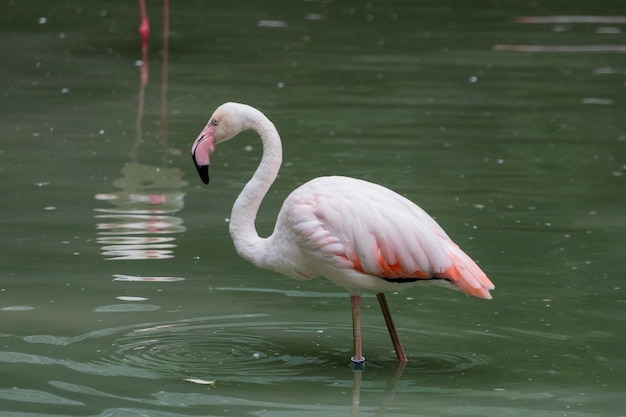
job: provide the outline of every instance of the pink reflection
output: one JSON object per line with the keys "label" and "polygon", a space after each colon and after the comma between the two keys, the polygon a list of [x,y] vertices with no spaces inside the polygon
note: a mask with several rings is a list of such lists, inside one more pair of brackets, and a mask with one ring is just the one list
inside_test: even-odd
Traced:
{"label": "pink reflection", "polygon": [[[100,215],[94,216],[99,219],[114,220],[113,222],[103,222],[97,224],[97,229],[102,231],[98,234],[105,235],[113,234],[117,235],[142,234],[146,232],[160,234],[183,233],[185,229],[180,218],[171,216],[146,215],[128,214],[110,214],[106,215]],[[103,242],[99,238],[98,242]]]}
{"label": "pink reflection", "polygon": [[107,250],[103,248],[102,254],[108,257],[107,260],[139,260],[162,259],[169,259],[174,257],[172,250],[155,249],[150,245],[148,245],[141,247],[125,247],[118,250]]}
{"label": "pink reflection", "polygon": [[[174,237],[163,238],[163,235],[174,235],[185,231],[182,218],[173,215],[184,208],[184,193],[180,190],[187,185],[180,169],[171,166],[169,159],[172,155],[180,155],[180,150],[170,149],[167,140],[167,99],[169,28],[169,1],[163,0],[163,41],[161,89],[161,102],[158,135],[151,141],[145,140],[143,132],[144,108],[146,87],[149,81],[149,44],[150,26],[145,1],[139,0],[140,20],[139,32],[141,41],[141,61],[138,61],[139,71],[139,85],[136,124],[136,137],[130,149],[130,162],[125,163],[121,171],[121,177],[113,182],[114,191],[100,192],[95,195],[95,199],[109,206],[95,208],[97,222],[96,227],[98,235],[97,242],[101,244],[101,253],[109,260],[166,259],[173,257],[176,246]],[[156,165],[139,162],[141,146],[158,145],[158,152],[148,152],[149,156],[159,155],[160,162]]]}
{"label": "pink reflection", "polygon": [[159,244],[176,240],[172,237],[154,236],[147,237],[127,236],[108,236],[97,239],[101,243],[112,245],[134,245],[150,243],[151,244]]}

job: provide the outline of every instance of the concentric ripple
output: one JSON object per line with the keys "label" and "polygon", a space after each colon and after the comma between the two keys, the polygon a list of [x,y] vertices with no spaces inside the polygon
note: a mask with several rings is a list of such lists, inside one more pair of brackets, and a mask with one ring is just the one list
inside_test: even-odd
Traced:
{"label": "concentric ripple", "polygon": [[136,328],[117,337],[113,344],[97,362],[114,366],[127,366],[172,378],[180,379],[219,380],[244,380],[248,383],[269,383],[294,378],[303,380],[302,368],[324,363],[324,359],[314,356],[293,356],[287,353],[290,349],[272,341],[276,336],[274,329],[286,328],[289,324],[280,322],[258,322],[259,315],[236,316],[187,320]]}
{"label": "concentric ripple", "polygon": [[[300,323],[267,321],[263,314],[242,314],[236,315],[192,318],[163,322],[137,324],[101,329],[73,337],[60,337],[49,335],[32,335],[20,338],[29,344],[48,344],[50,356],[28,353],[29,349],[22,347],[0,352],[0,362],[15,364],[21,363],[62,366],[81,373],[103,376],[122,376],[138,378],[182,380],[202,384],[231,382],[251,384],[264,384],[327,380],[324,370],[348,367],[350,326],[333,326],[329,333],[318,329],[325,326],[319,323]],[[478,354],[463,352],[428,352],[412,350],[409,354],[409,362],[404,371],[404,376],[461,372],[477,366],[488,365],[491,361]],[[366,367],[374,372],[386,370],[397,363],[393,350],[371,348]],[[75,345],[74,351],[83,353],[82,360],[72,360],[63,356],[67,345]],[[385,333],[386,329],[379,326],[365,328],[368,337],[376,339],[376,333]],[[336,337],[346,341],[337,350]]]}
{"label": "concentric ripple", "polygon": [[[299,341],[296,346],[288,342],[290,332],[293,328],[293,323],[281,322],[266,322],[261,319],[262,315],[241,315],[228,317],[194,319],[137,328],[118,337],[108,354],[100,361],[117,366],[123,365],[177,379],[196,379],[204,381],[241,381],[264,384],[314,378],[320,365],[347,365],[350,352],[322,351],[315,348],[304,348]],[[410,353],[405,372],[411,374],[437,374],[461,372],[477,366],[489,365],[490,360],[480,354],[464,352],[417,352]],[[374,351],[368,359],[368,367],[383,367],[396,362],[395,354],[391,351],[378,357]],[[370,328],[368,333],[385,332],[383,328]],[[314,334],[315,325],[310,323],[308,333]],[[340,333],[349,336],[351,329],[347,328]]]}

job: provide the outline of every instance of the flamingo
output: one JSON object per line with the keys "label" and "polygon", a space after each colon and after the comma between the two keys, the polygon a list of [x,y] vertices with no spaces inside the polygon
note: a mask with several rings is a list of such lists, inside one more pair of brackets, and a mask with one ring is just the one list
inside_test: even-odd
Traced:
{"label": "flamingo", "polygon": [[256,266],[300,280],[323,276],[347,290],[351,299],[353,330],[353,364],[359,365],[365,362],[362,350],[360,312],[360,300],[363,293],[376,293],[399,363],[407,363],[407,357],[396,331],[384,292],[401,290],[417,284],[433,284],[455,289],[470,295],[486,299],[492,299],[489,290],[496,288],[478,265],[454,243],[434,219],[410,200],[382,186],[362,180],[343,176],[328,176],[316,178],[295,189],[285,200],[280,210],[272,234],[265,238],[258,235],[254,223],[262,200],[275,180],[282,162],[282,149],[280,136],[273,123],[259,110],[246,104],[228,102],[217,108],[193,144],[191,154],[200,177],[205,184],[209,184],[209,162],[217,144],[228,140],[245,130],[252,129],[259,135],[263,146],[262,158],[255,172],[234,203],[229,225],[229,230],[238,254]]}

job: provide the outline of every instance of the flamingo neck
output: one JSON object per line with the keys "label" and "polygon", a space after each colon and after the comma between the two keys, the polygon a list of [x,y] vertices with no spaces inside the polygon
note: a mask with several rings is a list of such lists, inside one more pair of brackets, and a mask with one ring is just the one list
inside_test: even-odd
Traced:
{"label": "flamingo neck", "polygon": [[243,258],[258,266],[263,266],[263,260],[266,254],[265,243],[267,239],[259,236],[255,226],[256,217],[262,201],[276,178],[282,162],[282,149],[280,137],[273,123],[258,110],[250,108],[251,113],[250,118],[250,127],[258,133],[262,141],[263,151],[261,160],[253,175],[237,198],[233,206],[229,225],[230,233],[237,251]]}

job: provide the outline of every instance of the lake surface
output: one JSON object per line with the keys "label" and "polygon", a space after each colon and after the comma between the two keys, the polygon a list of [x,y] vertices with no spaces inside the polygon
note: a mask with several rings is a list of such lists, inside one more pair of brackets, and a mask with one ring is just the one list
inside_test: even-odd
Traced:
{"label": "lake surface", "polygon": [[[626,416],[626,286],[623,279],[626,266],[626,4],[622,1],[396,1],[378,2],[299,1],[173,2],[169,8],[169,36],[164,36],[163,2],[148,1],[151,40],[143,58],[137,2],[55,1],[6,1],[0,7],[0,168],[2,201],[0,283],[0,415],[5,416],[600,416]],[[313,177],[331,174],[358,177],[388,186],[424,207],[481,266],[497,286],[490,302],[438,288],[415,288],[387,296],[410,362],[399,368],[374,296],[363,298],[364,349],[368,362],[363,371],[352,371],[350,302],[346,293],[323,278],[301,283],[251,266],[236,255],[227,230],[232,203],[260,160],[260,143],[252,132],[219,147],[212,159],[212,185],[202,186],[189,156],[189,148],[216,106],[228,100],[257,106],[273,120],[283,137],[284,163],[279,177],[264,202],[256,224],[263,235],[271,232],[276,214],[288,192]]]}

